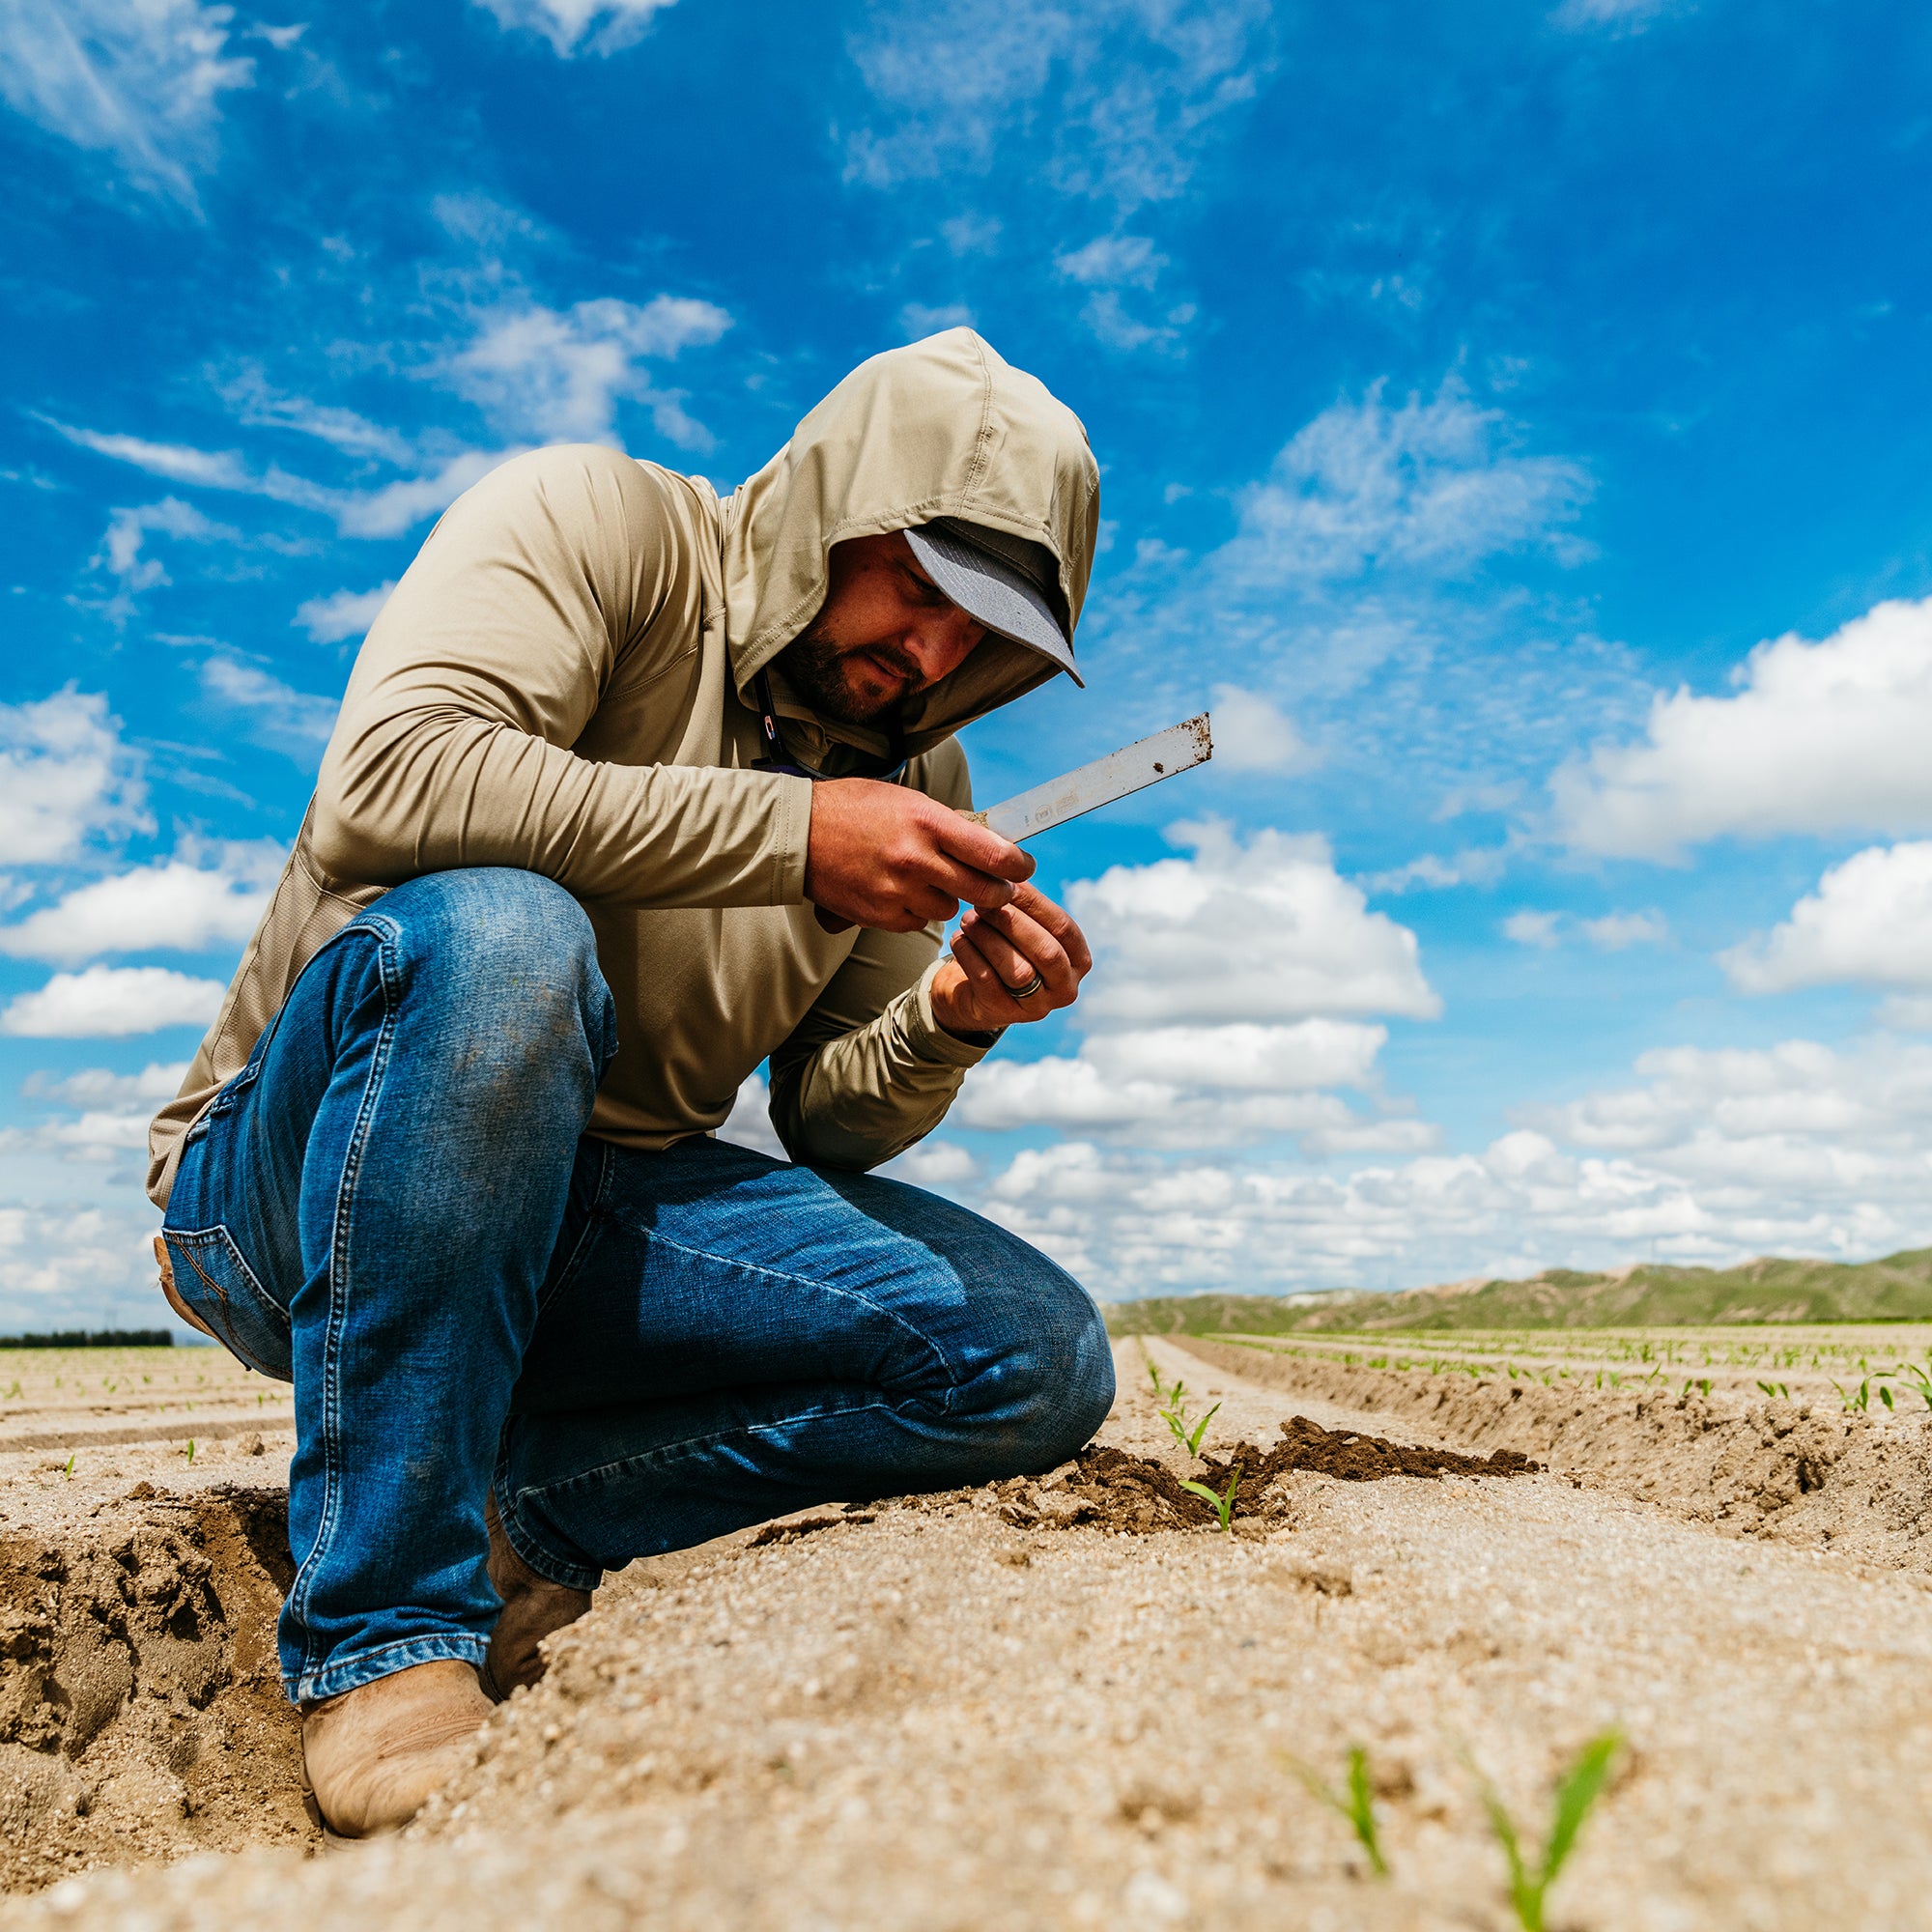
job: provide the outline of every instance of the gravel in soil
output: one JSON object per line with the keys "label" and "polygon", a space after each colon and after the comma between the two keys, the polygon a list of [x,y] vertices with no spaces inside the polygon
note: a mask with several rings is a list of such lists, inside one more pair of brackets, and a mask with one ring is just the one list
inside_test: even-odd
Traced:
{"label": "gravel in soil", "polygon": [[[1249,1537],[1195,1525],[1122,1536],[1013,1520],[1014,1504],[1079,1491],[1063,1470],[1038,1483],[805,1514],[770,1533],[631,1567],[554,1645],[551,1678],[496,1714],[465,1773],[404,1838],[342,1859],[271,1851],[78,1878],[0,1906],[3,1932],[78,1925],[174,1932],[257,1925],[486,1932],[567,1922],[574,1932],[1047,1932],[1215,1925],[1217,1932],[1412,1932],[1508,1926],[1502,1866],[1464,1758],[1493,1777],[1533,1846],[1554,1779],[1586,1737],[1614,1724],[1630,1739],[1619,1772],[1554,1896],[1552,1925],[1641,1931],[1932,1925],[1932,1856],[1921,1824],[1932,1791],[1932,1596],[1914,1577],[1776,1545],[1730,1542],[1622,1496],[1548,1474],[1364,1481],[1295,1467],[1269,1479],[1278,1509]],[[1301,1788],[1291,1756],[1337,1779],[1352,1744],[1368,1748],[1393,1880],[1372,1883],[1344,1826]],[[1362,1414],[1215,1371],[1224,1441],[1267,1441],[1293,1413],[1338,1436],[1364,1431]],[[1186,1473],[1146,1394],[1129,1389],[1102,1436],[1113,1452]],[[1153,1344],[1168,1374],[1203,1363]],[[1404,1422],[1413,1447],[1450,1446]]]}

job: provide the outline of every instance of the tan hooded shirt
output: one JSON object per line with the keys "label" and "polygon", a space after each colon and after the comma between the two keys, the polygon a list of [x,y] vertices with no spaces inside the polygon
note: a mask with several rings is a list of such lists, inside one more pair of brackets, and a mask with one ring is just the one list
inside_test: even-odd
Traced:
{"label": "tan hooded shirt", "polygon": [[[653,1150],[722,1124],[745,1077],[770,1058],[773,1123],[793,1158],[858,1170],[887,1160],[937,1125],[980,1049],[938,1027],[928,994],[943,931],[823,933],[804,896],[810,781],[750,769],[763,753],[749,686],[820,610],[834,543],[952,516],[1040,542],[1056,555],[1067,612],[1078,619],[1097,535],[1098,473],[1080,422],[1042,386],[963,327],[872,358],[838,384],[767,466],[722,501],[708,484],[598,446],[555,446],[505,463],[450,506],[399,583],[361,648],[296,848],[180,1093],[151,1125],[149,1195],[165,1208],[185,1133],[248,1056],[318,948],[391,885],[433,870],[487,866],[522,867],[556,880],[588,911],[617,1012],[619,1047],[599,1090],[588,1132],[618,1144]],[[1055,674],[1045,659],[990,633],[955,671],[911,702],[904,781],[952,806],[971,806],[959,727]],[[817,721],[773,680],[789,745],[825,772],[884,745],[867,730]]]}

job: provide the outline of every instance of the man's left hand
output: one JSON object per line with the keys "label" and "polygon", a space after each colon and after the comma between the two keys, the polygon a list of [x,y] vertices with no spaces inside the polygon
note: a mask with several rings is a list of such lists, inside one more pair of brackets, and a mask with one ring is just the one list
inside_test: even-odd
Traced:
{"label": "man's left hand", "polygon": [[967,910],[950,941],[952,959],[941,967],[932,983],[931,995],[935,1017],[948,1032],[958,1034],[984,1032],[1037,1019],[1077,1000],[1080,982],[1092,966],[1091,949],[1071,916],[1030,885],[1020,884],[1010,903],[994,911]]}

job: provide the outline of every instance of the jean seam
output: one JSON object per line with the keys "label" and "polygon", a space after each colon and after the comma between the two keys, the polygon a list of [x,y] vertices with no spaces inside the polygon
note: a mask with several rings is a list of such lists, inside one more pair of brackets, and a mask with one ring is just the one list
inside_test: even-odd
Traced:
{"label": "jean seam", "polygon": [[401,933],[393,920],[371,918],[362,929],[376,937],[375,959],[382,986],[384,1014],[356,1119],[347,1143],[332,1220],[328,1266],[330,1293],[324,1348],[322,1412],[324,1497],[315,1542],[291,1586],[289,1601],[293,1615],[305,1632],[301,1682],[307,1682],[327,1667],[318,1660],[308,1611],[313,1572],[323,1555],[341,1512],[341,1473],[338,1457],[340,1416],[339,1348],[346,1321],[346,1264],[349,1228],[363,1148],[389,1062],[395,1026],[398,988],[392,974],[392,949]]}
{"label": "jean seam", "polygon": [[181,1243],[183,1257],[200,1279],[208,1285],[224,1311],[228,1309],[229,1299],[224,1290],[204,1271],[192,1251],[193,1247],[210,1245],[217,1238],[224,1239],[243,1276],[251,1298],[258,1307],[285,1336],[293,1332],[289,1312],[281,1308],[262,1286],[226,1222],[196,1230],[164,1229],[164,1237],[172,1243]]}

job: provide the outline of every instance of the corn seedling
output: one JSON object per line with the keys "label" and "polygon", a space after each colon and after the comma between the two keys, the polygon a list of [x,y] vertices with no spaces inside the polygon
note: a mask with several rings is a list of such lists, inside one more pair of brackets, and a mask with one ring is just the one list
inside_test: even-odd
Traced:
{"label": "corn seedling", "polygon": [[1480,1796],[1508,1867],[1511,1904],[1523,1932],[1546,1932],[1545,1898],[1573,1850],[1581,1826],[1605,1786],[1622,1737],[1612,1729],[1589,1741],[1557,1784],[1553,1800],[1551,1825],[1539,1862],[1532,1871],[1514,1822],[1496,1790],[1465,1754],[1464,1761],[1477,1782]]}
{"label": "corn seedling", "polygon": [[75,1457],[71,1452],[63,1468],[64,1477],[71,1478]]}
{"label": "corn seedling", "polygon": [[1869,1378],[1861,1380],[1855,1392],[1848,1389],[1833,1378],[1828,1378],[1840,1396],[1843,1409],[1847,1412],[1868,1412],[1870,1394]]}
{"label": "corn seedling", "polygon": [[1928,1408],[1932,1410],[1932,1376],[1916,1364],[1907,1364],[1900,1373],[1903,1377],[1912,1378],[1912,1387],[1924,1401]]}
{"label": "corn seedling", "polygon": [[[1766,1396],[1789,1401],[1788,1385],[1782,1382],[1776,1382],[1759,1379],[1756,1384]],[[1928,1398],[1928,1406],[1932,1406],[1932,1398]]]}
{"label": "corn seedling", "polygon": [[186,1460],[191,1464],[195,1455],[196,1444],[194,1438],[188,1438],[186,1450]]}
{"label": "corn seedling", "polygon": [[1190,1418],[1181,1406],[1160,1411],[1179,1444],[1186,1449],[1191,1456],[1199,1457],[1201,1444],[1209,1423],[1221,1405],[1218,1401],[1197,1421]]}
{"label": "corn seedling", "polygon": [[1367,1858],[1373,1873],[1379,1878],[1389,1877],[1389,1868],[1379,1844],[1367,1754],[1365,1747],[1356,1745],[1350,1749],[1346,1795],[1335,1790],[1312,1766],[1284,1753],[1287,1763],[1314,1798],[1336,1812],[1348,1823]]}
{"label": "corn seedling", "polygon": [[1235,1501],[1242,1472],[1242,1464],[1235,1463],[1224,1492],[1218,1492],[1206,1484],[1191,1480],[1182,1480],[1180,1487],[1209,1502],[1216,1510],[1220,1531],[1229,1532]]}

